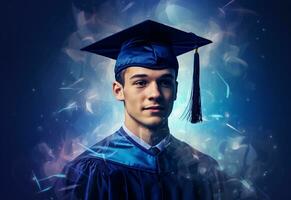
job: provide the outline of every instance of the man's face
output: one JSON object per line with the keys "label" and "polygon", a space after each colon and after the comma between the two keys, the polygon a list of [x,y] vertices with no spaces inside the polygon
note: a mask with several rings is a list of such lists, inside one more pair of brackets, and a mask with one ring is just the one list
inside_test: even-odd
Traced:
{"label": "man's face", "polygon": [[141,125],[148,127],[156,127],[167,121],[168,117],[172,110],[174,102],[176,98],[177,88],[177,84],[175,75],[175,71],[172,69],[166,69],[154,70],[141,67],[130,67],[125,70],[124,76],[124,84],[123,88],[120,84],[120,98],[116,97],[120,100],[123,100],[125,104],[126,115],[127,119],[133,123]]}

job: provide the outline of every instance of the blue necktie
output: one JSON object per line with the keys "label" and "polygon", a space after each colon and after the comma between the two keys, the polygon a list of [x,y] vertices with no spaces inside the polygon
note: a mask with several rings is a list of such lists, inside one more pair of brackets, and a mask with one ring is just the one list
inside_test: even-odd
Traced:
{"label": "blue necktie", "polygon": [[160,151],[158,147],[154,146],[149,149],[149,150],[152,154],[157,155]]}

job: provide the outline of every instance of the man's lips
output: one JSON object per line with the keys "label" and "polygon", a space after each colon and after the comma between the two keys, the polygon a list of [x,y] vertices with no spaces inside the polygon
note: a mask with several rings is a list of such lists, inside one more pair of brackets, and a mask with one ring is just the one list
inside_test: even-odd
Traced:
{"label": "man's lips", "polygon": [[157,111],[164,110],[164,107],[162,106],[148,106],[143,109],[145,110],[156,110]]}

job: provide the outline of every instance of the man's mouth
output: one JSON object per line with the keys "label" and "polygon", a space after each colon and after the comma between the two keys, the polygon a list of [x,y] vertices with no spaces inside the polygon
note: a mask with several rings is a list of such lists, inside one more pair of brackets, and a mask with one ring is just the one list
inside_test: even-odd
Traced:
{"label": "man's mouth", "polygon": [[144,108],[144,110],[148,110],[154,112],[159,112],[165,109],[163,108],[165,107],[158,105],[156,106],[148,106]]}

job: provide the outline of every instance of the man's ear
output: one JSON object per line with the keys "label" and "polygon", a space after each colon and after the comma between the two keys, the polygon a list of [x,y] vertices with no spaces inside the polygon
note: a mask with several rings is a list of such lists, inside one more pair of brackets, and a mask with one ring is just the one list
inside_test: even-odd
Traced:
{"label": "man's ear", "polygon": [[123,86],[119,83],[120,82],[114,81],[112,87],[113,93],[116,99],[120,101],[123,101],[124,99]]}
{"label": "man's ear", "polygon": [[176,85],[174,93],[174,100],[176,100],[177,96],[178,83],[179,82],[175,81]]}

